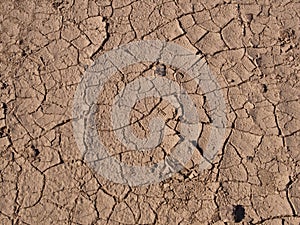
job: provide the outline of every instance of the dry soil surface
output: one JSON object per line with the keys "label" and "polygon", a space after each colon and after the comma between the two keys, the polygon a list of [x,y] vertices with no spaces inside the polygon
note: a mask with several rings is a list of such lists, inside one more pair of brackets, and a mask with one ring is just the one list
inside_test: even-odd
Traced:
{"label": "dry soil surface", "polygon": [[[131,224],[210,225],[233,224],[300,225],[300,58],[300,2],[296,0],[141,0],[1,0],[0,9],[0,224],[58,224]],[[201,90],[186,75],[167,65],[140,63],[121,70],[112,77],[99,95],[99,108],[97,116],[99,136],[116,159],[131,165],[146,165],[160,161],[171,152],[178,140],[176,111],[168,103],[156,98],[148,98],[136,103],[131,115],[133,132],[140,137],[148,137],[149,118],[160,116],[168,123],[167,133],[161,145],[151,151],[138,152],[128,150],[118,141],[111,128],[110,114],[113,99],[121,88],[138,77],[163,76],[176,82],[186,89],[196,103],[202,128],[196,149],[191,159],[182,170],[160,183],[134,187],[112,182],[99,174],[85,162],[73,136],[72,115],[74,94],[86,70],[99,56],[121,45],[139,40],[159,40],[175,43],[188,49],[196,55],[203,55],[210,69],[219,82],[226,104],[226,135],[216,157],[205,170],[199,170],[199,162],[204,152],[211,127],[210,109]]]}

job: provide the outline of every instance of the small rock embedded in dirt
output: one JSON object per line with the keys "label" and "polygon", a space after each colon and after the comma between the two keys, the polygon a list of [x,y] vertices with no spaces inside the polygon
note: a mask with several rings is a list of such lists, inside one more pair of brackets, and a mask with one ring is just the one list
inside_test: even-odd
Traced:
{"label": "small rock embedded in dirt", "polygon": [[198,175],[199,174],[195,171],[192,171],[188,176],[189,179],[192,179]]}
{"label": "small rock embedded in dirt", "polygon": [[237,223],[241,222],[245,217],[245,210],[243,206],[241,205],[236,205],[234,208],[234,213],[233,211],[234,217],[234,222]]}
{"label": "small rock embedded in dirt", "polygon": [[267,85],[266,84],[262,84],[261,87],[261,91],[262,93],[266,93],[267,91]]}
{"label": "small rock embedded in dirt", "polygon": [[248,156],[246,157],[247,161],[253,162],[253,156]]}
{"label": "small rock embedded in dirt", "polygon": [[287,43],[289,42],[293,39],[295,38],[295,31],[292,29],[284,29],[286,30],[281,30],[279,33],[279,42],[280,40],[283,45],[283,43]]}
{"label": "small rock embedded in dirt", "polygon": [[166,76],[166,66],[162,64],[159,64],[155,66],[155,74],[161,76]]}
{"label": "small rock embedded in dirt", "polygon": [[253,19],[253,14],[249,13],[251,14],[246,14],[245,17],[246,23],[249,24],[250,24]]}
{"label": "small rock embedded in dirt", "polygon": [[61,8],[59,7],[63,4],[63,0],[62,2],[56,2],[52,3],[53,8],[57,10],[57,9]]}
{"label": "small rock embedded in dirt", "polygon": [[175,80],[180,82],[184,77],[184,75],[182,73],[178,72],[177,71],[174,75],[174,78]]}
{"label": "small rock embedded in dirt", "polygon": [[244,207],[240,205],[235,205],[237,206],[231,205],[233,206],[227,206],[220,208],[219,215],[220,219],[224,222],[228,222],[237,223],[241,222],[245,217],[245,211]]}
{"label": "small rock embedded in dirt", "polygon": [[219,213],[220,219],[224,222],[234,222],[234,206],[226,206],[221,208],[220,207]]}
{"label": "small rock embedded in dirt", "polygon": [[31,145],[32,146],[28,149],[28,153],[29,157],[30,157],[34,158],[38,156],[40,152],[39,151],[35,146]]}
{"label": "small rock embedded in dirt", "polygon": [[21,39],[17,41],[18,46],[19,45],[21,45],[25,42]]}

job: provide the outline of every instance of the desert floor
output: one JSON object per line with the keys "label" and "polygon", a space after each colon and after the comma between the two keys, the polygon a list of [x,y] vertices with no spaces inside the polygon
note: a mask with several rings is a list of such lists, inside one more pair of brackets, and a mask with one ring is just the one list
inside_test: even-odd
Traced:
{"label": "desert floor", "polygon": [[[32,225],[65,224],[110,224],[215,225],[232,224],[299,225],[300,219],[300,2],[296,0],[140,0],[1,0],[0,7],[0,224]],[[137,151],[123,144],[112,125],[112,114],[115,97],[127,86],[139,78],[162,77],[171,81],[187,92],[197,110],[191,110],[199,120],[200,135],[193,143],[192,151],[188,160],[181,169],[162,181],[135,185],[116,182],[108,178],[116,171],[114,166],[98,171],[88,159],[89,155],[80,149],[76,135],[84,134],[85,126],[78,130],[74,129],[74,96],[79,85],[97,59],[120,46],[142,40],[158,40],[176,44],[189,51],[193,57],[199,57],[205,62],[219,86],[210,93],[221,92],[224,100],[224,136],[214,139],[216,154],[207,157],[211,134],[216,130],[214,108],[202,86],[197,85],[187,72],[160,62],[139,62],[116,70],[102,86],[97,96],[94,118],[98,137],[106,147],[110,158],[125,165],[151,167],[154,163],[164,162],[182,140],[179,131],[181,121],[175,106],[164,99],[152,96],[133,102],[129,115],[129,122],[124,127],[129,128],[136,138],[147,140],[151,135],[151,119],[160,117],[166,124],[161,142],[155,148]],[[112,59],[126,63],[125,57]],[[96,61],[99,68],[105,62]]]}

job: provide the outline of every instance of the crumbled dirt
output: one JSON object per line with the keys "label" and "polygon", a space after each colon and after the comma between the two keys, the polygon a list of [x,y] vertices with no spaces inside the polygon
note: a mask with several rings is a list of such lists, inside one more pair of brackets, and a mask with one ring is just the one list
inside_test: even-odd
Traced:
{"label": "crumbled dirt", "polygon": [[[289,0],[188,0],[164,1],[106,0],[1,0],[0,8],[0,224],[23,224],[153,224],[208,225],[235,224],[292,225],[300,224],[300,132],[300,2]],[[167,65],[146,63],[133,65],[121,70],[106,84],[99,96],[98,125],[99,136],[109,148],[111,155],[122,162],[133,165],[149,165],[164,159],[178,141],[177,128],[178,119],[176,110],[166,102],[156,98],[147,98],[136,103],[131,115],[132,130],[140,139],[149,136],[149,121],[158,115],[169,124],[162,145],[151,151],[136,152],[128,150],[118,142],[111,129],[110,113],[113,99],[121,88],[139,76],[161,76],[176,82],[190,94],[197,107],[202,129],[194,154],[185,168],[168,179],[156,184],[133,187],[114,183],[104,178],[86,164],[76,144],[72,128],[72,114],[74,93],[86,70],[99,56],[121,45],[134,41],[155,39],[176,43],[203,57],[220,84],[226,103],[226,139],[214,160],[203,172],[198,169],[210,131],[209,105],[205,102],[205,96],[186,74]]]}

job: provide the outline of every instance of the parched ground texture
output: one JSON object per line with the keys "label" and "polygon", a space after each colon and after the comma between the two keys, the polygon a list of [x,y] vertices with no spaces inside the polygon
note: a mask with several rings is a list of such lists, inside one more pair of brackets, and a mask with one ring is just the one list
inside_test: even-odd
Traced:
{"label": "parched ground texture", "polygon": [[[0,218],[0,224],[109,224],[184,224],[188,225],[205,224],[234,224],[295,225],[300,223],[300,53],[300,2],[296,0],[176,0],[172,1],[92,0],[1,0],[0,7]],[[137,40],[157,40],[176,43],[205,58],[209,67],[219,82],[226,102],[227,128],[223,146],[209,167],[203,171],[199,171],[197,164],[202,153],[197,150],[185,168],[165,181],[147,186],[132,187],[111,182],[97,173],[85,163],[75,141],[72,128],[72,106],[75,91],[86,70],[97,57],[118,46]],[[113,99],[119,89],[139,76],[162,75],[179,83],[190,93],[198,108],[203,130],[197,144],[205,151],[205,145],[210,126],[209,107],[200,91],[185,75],[168,66],[148,64],[131,65],[118,73],[107,83],[99,97],[99,133],[115,158],[129,164],[149,164],[163,159],[178,141],[175,130],[176,116],[173,108],[163,101],[150,98],[137,103],[131,115],[139,120],[131,125],[137,136],[145,137],[149,134],[147,122],[151,116],[160,116],[169,122],[168,134],[160,147],[150,152],[138,153],[124,149],[110,130],[109,114]]]}

